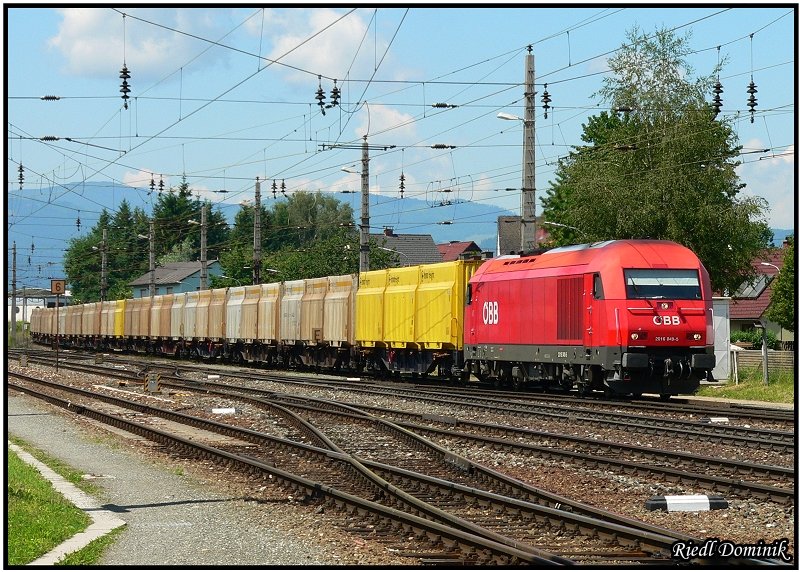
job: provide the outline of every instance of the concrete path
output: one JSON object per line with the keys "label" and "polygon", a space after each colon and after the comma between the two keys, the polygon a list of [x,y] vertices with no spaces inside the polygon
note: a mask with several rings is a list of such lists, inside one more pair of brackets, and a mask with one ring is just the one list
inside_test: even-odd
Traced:
{"label": "concrete path", "polygon": [[116,517],[111,511],[101,508],[100,503],[82,491],[18,446],[9,441],[8,445],[20,459],[32,466],[46,479],[51,482],[55,490],[60,493],[70,502],[78,508],[86,512],[92,521],[88,528],[62,543],[46,554],[29,563],[29,565],[44,566],[53,566],[66,555],[81,549],[90,543],[115,529],[125,525],[124,521]]}

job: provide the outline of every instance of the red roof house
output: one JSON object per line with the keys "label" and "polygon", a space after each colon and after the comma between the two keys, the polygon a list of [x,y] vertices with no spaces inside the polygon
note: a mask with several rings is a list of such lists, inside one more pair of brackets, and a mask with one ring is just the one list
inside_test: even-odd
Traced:
{"label": "red roof house", "polygon": [[473,241],[467,241],[463,242],[455,241],[450,241],[449,243],[437,244],[437,247],[442,256],[442,260],[445,262],[458,260],[460,255],[468,252],[480,254],[482,249]]}
{"label": "red roof house", "polygon": [[770,249],[751,263],[758,274],[754,282],[745,284],[731,296],[730,311],[730,320],[740,320],[757,321],[761,319],[771,300],[772,289],[770,284],[782,267],[784,253],[782,249]]}
{"label": "red roof house", "polygon": [[754,329],[756,323],[764,323],[767,329],[774,333],[784,347],[793,347],[794,334],[766,318],[765,313],[771,301],[772,289],[772,282],[783,266],[784,250],[780,248],[775,248],[766,251],[751,263],[756,270],[757,276],[753,282],[743,284],[731,297],[729,308],[730,331],[749,331]]}

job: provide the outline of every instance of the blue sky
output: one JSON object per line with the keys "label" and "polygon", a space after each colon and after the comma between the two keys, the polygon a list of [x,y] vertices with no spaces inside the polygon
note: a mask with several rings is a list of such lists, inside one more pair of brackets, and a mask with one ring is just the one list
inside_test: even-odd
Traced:
{"label": "blue sky", "polygon": [[[732,5],[646,7],[639,5],[526,8],[403,6],[388,8],[317,7],[265,8],[257,6],[173,8],[147,7],[19,8],[6,4],[7,240],[26,244],[48,233],[48,225],[74,223],[74,214],[65,212],[63,221],[37,220],[35,213],[14,212],[15,199],[53,185],[59,189],[46,200],[76,200],[76,182],[113,181],[121,185],[148,187],[151,179],[175,187],[185,175],[191,187],[227,212],[238,210],[240,201],[253,198],[255,177],[268,181],[261,187],[268,196],[272,180],[284,181],[287,193],[297,190],[341,191],[361,188],[359,176],[341,171],[342,167],[361,168],[361,150],[351,148],[367,133],[370,144],[370,192],[398,198],[401,172],[405,178],[405,196],[433,201],[450,198],[480,202],[518,211],[522,171],[522,123],[496,119],[499,111],[522,116],[526,46],[532,44],[536,71],[536,185],[538,198],[549,188],[558,158],[580,143],[581,125],[606,106],[595,94],[608,74],[606,62],[634,26],[648,34],[663,26],[688,35],[694,52],[689,59],[695,76],[709,74],[720,56],[728,60],[721,74],[724,117],[731,118],[740,142],[748,153],[738,171],[747,193],[769,201],[768,221],[773,228],[794,228],[796,115],[795,4],[768,8]],[[393,225],[398,232],[422,232],[398,199]],[[340,104],[321,113],[314,96],[321,85],[328,103],[335,80],[342,93]],[[130,71],[131,97],[127,111],[118,92],[123,61]],[[746,104],[751,73],[759,90],[753,124]],[[546,83],[552,101],[547,120],[539,102]],[[465,239],[472,239],[469,220],[459,221],[456,208],[452,222],[463,225]],[[18,189],[19,162],[25,169],[23,190]],[[59,101],[41,101],[43,95],[60,95]],[[388,221],[372,220],[373,233]],[[83,215],[100,209],[89,202]],[[58,141],[40,141],[43,136],[60,137]],[[433,108],[437,102],[456,107]],[[436,143],[454,148],[431,149]]]}

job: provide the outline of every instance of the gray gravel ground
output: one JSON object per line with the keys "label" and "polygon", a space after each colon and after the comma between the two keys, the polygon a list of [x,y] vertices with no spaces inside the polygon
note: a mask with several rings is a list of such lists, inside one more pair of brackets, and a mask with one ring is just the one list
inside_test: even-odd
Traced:
{"label": "gray gravel ground", "polygon": [[305,566],[341,564],[340,556],[328,553],[322,547],[291,536],[272,524],[283,517],[281,507],[254,506],[240,499],[216,492],[189,477],[181,476],[146,461],[127,450],[86,434],[60,414],[54,413],[30,398],[7,394],[7,434],[18,437],[87,474],[108,476],[96,481],[104,490],[100,501],[127,523],[115,544],[108,549],[99,565],[154,565],[201,566],[236,565]]}

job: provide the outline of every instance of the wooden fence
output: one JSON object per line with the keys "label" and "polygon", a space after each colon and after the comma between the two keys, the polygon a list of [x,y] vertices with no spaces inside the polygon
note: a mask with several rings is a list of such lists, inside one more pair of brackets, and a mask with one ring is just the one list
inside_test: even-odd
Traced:
{"label": "wooden fence", "polygon": [[[768,350],[768,366],[770,370],[793,370],[795,367],[795,353],[791,351],[778,351]],[[735,352],[737,354],[738,366],[739,370],[746,369],[762,368],[763,367],[761,350],[744,350]]]}

